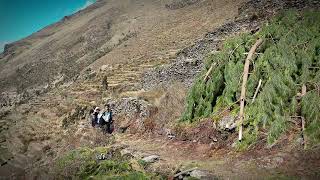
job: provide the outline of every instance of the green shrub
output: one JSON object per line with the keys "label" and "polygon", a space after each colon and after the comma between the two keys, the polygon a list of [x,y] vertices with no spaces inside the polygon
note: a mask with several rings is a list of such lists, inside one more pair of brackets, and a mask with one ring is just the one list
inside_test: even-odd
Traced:
{"label": "green shrub", "polygon": [[[61,179],[69,178],[76,179],[112,179],[117,180],[126,179],[161,179],[161,177],[153,174],[143,172],[139,172],[133,169],[128,158],[121,156],[119,150],[115,150],[110,148],[102,147],[98,147],[94,149],[86,148],[81,148],[73,150],[67,153],[63,156],[58,159],[56,163],[56,172]],[[105,154],[107,158],[104,160],[98,160],[96,156],[101,154],[101,153]]]}
{"label": "green shrub", "polygon": [[[251,34],[245,33],[229,39],[225,42],[221,51],[214,54],[208,55],[205,64],[205,69],[199,75],[196,80],[187,97],[187,103],[185,111],[181,119],[182,121],[193,122],[196,118],[211,117],[225,109],[232,107],[231,112],[238,112],[238,104],[234,105],[240,97],[242,77],[244,63],[247,53],[258,38],[263,38],[263,43],[256,51],[253,62],[250,67],[250,73],[246,88],[246,100],[244,126],[245,127],[243,145],[242,147],[247,147],[256,140],[259,133],[259,128],[265,128],[268,132],[267,140],[268,144],[272,144],[287,130],[287,120],[292,116],[300,114],[298,106],[302,108],[301,115],[307,119],[306,126],[306,133],[310,136],[311,144],[320,143],[320,109],[319,104],[320,68],[320,12],[312,11],[301,12],[293,11],[288,11],[279,15],[269,22],[265,24],[259,32],[255,34]],[[298,102],[296,96],[301,90],[302,84],[306,84],[308,92],[303,98],[301,103]],[[262,81],[262,85],[255,101],[251,102],[260,78]],[[214,64],[214,68],[208,81],[204,82],[204,76],[212,64]]]}

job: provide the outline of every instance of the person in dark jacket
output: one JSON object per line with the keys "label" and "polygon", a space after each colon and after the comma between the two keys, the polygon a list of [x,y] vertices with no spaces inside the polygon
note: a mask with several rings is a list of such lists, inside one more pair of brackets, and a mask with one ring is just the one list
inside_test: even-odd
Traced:
{"label": "person in dark jacket", "polygon": [[98,116],[98,122],[97,123],[100,128],[103,129],[106,124],[105,116],[105,112],[101,112],[103,113],[99,113]]}
{"label": "person in dark jacket", "polygon": [[[106,111],[102,113],[102,115],[99,121],[104,125],[100,126],[103,127],[103,131],[106,133],[107,133],[111,134],[113,131],[113,124],[112,113],[111,109],[109,105],[106,105]],[[103,122],[103,123],[101,122],[102,120]]]}
{"label": "person in dark jacket", "polygon": [[98,117],[100,110],[100,108],[98,107],[96,107],[91,115],[91,122],[93,128],[94,126],[95,128],[96,124],[98,124]]}
{"label": "person in dark jacket", "polygon": [[107,132],[110,134],[112,134],[114,125],[113,122],[114,124],[113,117],[113,116],[110,106],[107,106],[107,111],[109,115],[109,120],[106,125],[107,125]]}

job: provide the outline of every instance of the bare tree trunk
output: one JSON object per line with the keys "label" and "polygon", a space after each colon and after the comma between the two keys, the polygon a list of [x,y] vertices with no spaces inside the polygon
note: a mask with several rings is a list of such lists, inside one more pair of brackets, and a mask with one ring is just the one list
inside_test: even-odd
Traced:
{"label": "bare tree trunk", "polygon": [[214,67],[216,63],[213,63],[207,72],[204,78],[204,82],[207,82],[208,79],[210,74],[213,69],[213,67]]}
{"label": "bare tree trunk", "polygon": [[[302,115],[301,117],[301,128],[303,141],[304,149],[308,148],[307,147],[307,142],[305,132],[305,119]],[[305,83],[304,85],[303,83],[301,93],[301,97],[302,97],[306,94],[307,90]]]}
{"label": "bare tree trunk", "polygon": [[307,90],[305,83],[304,85],[303,83],[301,93],[301,97],[302,97],[306,94]]}
{"label": "bare tree trunk", "polygon": [[242,127],[244,116],[245,94],[246,96],[246,86],[248,77],[250,61],[251,61],[256,50],[259,45],[261,45],[262,41],[262,39],[258,39],[260,40],[257,40],[255,44],[254,44],[250,50],[246,59],[245,62],[243,74],[243,79],[241,91],[240,102],[240,109],[239,118],[240,116],[239,124],[240,122],[239,129],[239,141],[243,140],[242,139],[242,135],[243,127]]}
{"label": "bare tree trunk", "polygon": [[306,137],[304,132],[305,130],[305,118],[303,117],[301,117],[301,122],[302,130],[302,134],[304,149],[308,148],[307,147],[307,142]]}

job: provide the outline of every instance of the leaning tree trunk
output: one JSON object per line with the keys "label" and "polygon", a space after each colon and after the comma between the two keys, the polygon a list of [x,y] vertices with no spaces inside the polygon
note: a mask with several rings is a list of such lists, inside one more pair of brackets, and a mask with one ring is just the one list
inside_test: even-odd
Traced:
{"label": "leaning tree trunk", "polygon": [[243,140],[242,139],[242,133],[243,129],[242,124],[243,126],[244,112],[245,99],[246,91],[246,86],[248,77],[250,61],[251,61],[256,50],[258,46],[262,43],[262,39],[258,39],[260,40],[257,40],[255,44],[254,44],[250,50],[246,59],[245,62],[243,74],[243,79],[241,91],[240,102],[240,109],[239,118],[240,116],[239,124],[240,122],[239,129],[239,141]]}

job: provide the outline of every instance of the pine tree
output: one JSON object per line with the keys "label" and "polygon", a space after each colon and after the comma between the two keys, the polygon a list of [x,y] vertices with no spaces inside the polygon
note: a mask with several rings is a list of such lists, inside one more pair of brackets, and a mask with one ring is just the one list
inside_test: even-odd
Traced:
{"label": "pine tree", "polygon": [[[238,101],[240,94],[240,85],[243,67],[246,54],[254,43],[256,39],[260,38],[264,39],[264,43],[257,50],[253,63],[251,67],[247,85],[247,94],[244,125],[246,127],[242,147],[247,147],[256,141],[260,128],[266,128],[268,131],[267,142],[272,145],[287,130],[288,120],[292,115],[296,115],[298,103],[295,96],[300,92],[302,84],[307,84],[307,94],[302,98],[301,107],[301,116],[306,117],[306,132],[310,139],[310,144],[320,144],[320,138],[320,30],[320,12],[310,11],[303,12],[291,11],[287,11],[275,17],[272,21],[268,23],[256,34],[251,34],[245,33],[229,39],[224,44],[222,51],[208,55],[203,72],[199,75],[190,91],[188,96],[186,109],[181,120],[191,122],[198,118],[211,117],[226,108],[233,106],[234,114],[237,114],[238,108],[234,104]],[[253,103],[250,99],[253,95],[260,79],[262,80],[262,85],[256,99]],[[211,73],[209,80],[205,81],[203,79],[204,75],[214,62],[215,66]]]}

